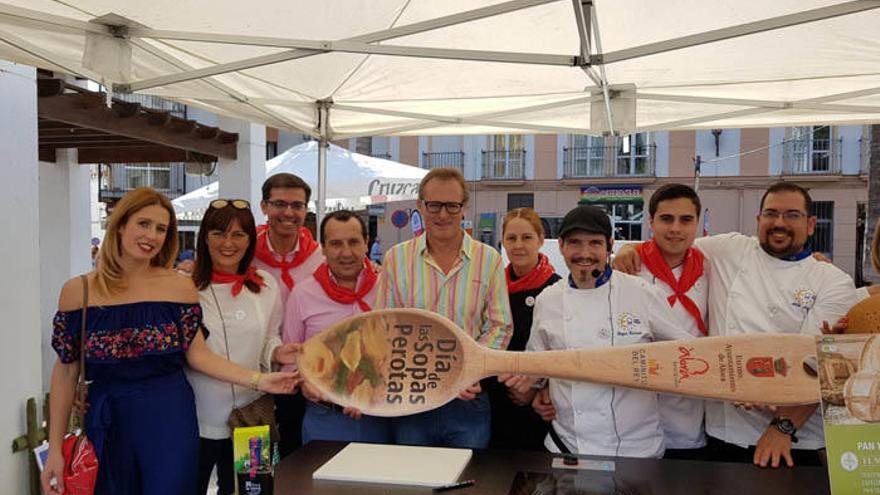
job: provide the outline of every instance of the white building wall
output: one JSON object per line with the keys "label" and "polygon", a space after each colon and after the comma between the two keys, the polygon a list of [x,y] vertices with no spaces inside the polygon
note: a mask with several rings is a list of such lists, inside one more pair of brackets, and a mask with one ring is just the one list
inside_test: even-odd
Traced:
{"label": "white building wall", "polygon": [[669,177],[669,133],[664,131],[665,132],[655,132],[653,135],[653,139],[656,146],[656,150],[655,173],[657,177]]}
{"label": "white building wall", "polygon": [[740,162],[738,154],[740,153],[741,134],[739,129],[723,129],[719,139],[718,157],[716,155],[715,138],[710,130],[696,130],[696,154],[702,157],[701,173],[703,177],[726,176],[735,176],[740,174]]}
{"label": "white building wall", "polygon": [[769,176],[778,176],[782,174],[784,157],[784,143],[786,131],[786,128],[782,127],[770,128],[769,143]]}
{"label": "white building wall", "polygon": [[41,363],[41,336],[46,329],[41,328],[40,313],[41,288],[40,284],[38,178],[36,69],[0,60],[0,131],[0,178],[0,206],[5,213],[3,222],[4,242],[0,243],[0,259],[6,261],[0,289],[0,308],[4,317],[0,332],[3,344],[0,348],[0,427],[0,439],[4,440],[0,453],[0,476],[2,493],[17,494],[28,493],[28,458],[24,452],[12,453],[11,440],[26,432],[25,403],[32,396],[42,405]]}

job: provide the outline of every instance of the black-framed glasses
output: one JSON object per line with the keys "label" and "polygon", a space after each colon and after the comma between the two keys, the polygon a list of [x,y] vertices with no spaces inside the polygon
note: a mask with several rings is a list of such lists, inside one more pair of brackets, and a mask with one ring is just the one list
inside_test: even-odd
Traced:
{"label": "black-framed glasses", "polygon": [[776,210],[768,209],[761,211],[760,216],[764,219],[775,220],[781,217],[787,221],[797,221],[809,216],[807,213],[796,210],[789,210],[782,212]]}
{"label": "black-framed glasses", "polygon": [[270,200],[266,203],[276,210],[284,211],[288,209],[291,209],[295,211],[305,211],[307,208],[307,203],[300,201],[293,201],[289,202],[282,200]]}
{"label": "black-framed glasses", "polygon": [[462,209],[465,203],[457,202],[426,201],[423,202],[423,203],[427,211],[434,214],[439,213],[444,207],[449,214],[458,214]]}
{"label": "black-framed glasses", "polygon": [[217,209],[221,209],[225,208],[230,205],[237,209],[242,210],[249,209],[251,204],[247,201],[242,199],[216,199],[209,204],[210,208]]}

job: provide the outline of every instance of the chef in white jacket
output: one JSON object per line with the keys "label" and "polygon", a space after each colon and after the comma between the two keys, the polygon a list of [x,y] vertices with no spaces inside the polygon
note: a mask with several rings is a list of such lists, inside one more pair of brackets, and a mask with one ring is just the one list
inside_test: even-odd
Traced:
{"label": "chef in white jacket", "polygon": [[[834,265],[814,260],[807,240],[815,231],[816,218],[810,215],[812,199],[804,188],[789,182],[781,182],[770,186],[762,198],[757,219],[758,238],[735,233],[723,234],[696,239],[695,246],[704,253],[709,266],[709,307],[710,337],[760,333],[786,333],[818,335],[823,321],[836,322],[858,299],[852,279]],[[799,465],[820,465],[818,450],[824,448],[823,430],[817,404],[768,410],[748,410],[729,403],[706,401],[706,428],[711,459],[752,462],[760,466]],[[767,366],[750,365],[746,371],[760,377],[789,372],[792,366],[799,365],[768,356]],[[615,266],[624,270],[638,269],[636,249],[624,249],[615,257]]]}
{"label": "chef in white jacket", "polygon": [[[657,340],[692,339],[692,335],[679,328],[671,314],[669,305],[658,291],[643,279],[612,270],[608,262],[612,244],[610,222],[604,211],[592,206],[578,206],[564,217],[560,230],[560,250],[571,273],[568,277],[545,289],[536,301],[532,328],[527,351],[599,348],[637,344]],[[544,444],[552,452],[575,452],[581,454],[638,457],[662,457],[664,450],[664,437],[658,411],[658,396],[654,392],[551,378],[547,389],[534,400],[539,401],[547,392],[555,410],[552,429]]]}

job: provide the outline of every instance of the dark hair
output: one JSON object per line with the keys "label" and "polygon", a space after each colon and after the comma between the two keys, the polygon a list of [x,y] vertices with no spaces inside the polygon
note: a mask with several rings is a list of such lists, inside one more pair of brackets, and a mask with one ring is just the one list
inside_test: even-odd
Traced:
{"label": "dark hair", "polygon": [[311,187],[302,179],[296,175],[288,173],[278,173],[267,178],[262,185],[262,201],[269,201],[272,189],[278,188],[303,189],[305,193],[305,202],[308,203],[311,195]]}
{"label": "dark hair", "polygon": [[458,169],[452,168],[445,168],[441,167],[432,169],[424,176],[420,183],[418,197],[420,200],[424,200],[423,191],[425,186],[432,180],[445,181],[455,181],[461,186],[462,192],[462,203],[468,204],[469,198],[469,193],[466,186],[465,180],[462,174]]}
{"label": "dark hair", "polygon": [[[192,276],[194,283],[200,291],[210,286],[213,269],[213,264],[208,247],[207,238],[209,232],[215,230],[226,231],[233,222],[237,220],[241,228],[249,236],[249,245],[239,264],[237,271],[239,275],[246,273],[253,260],[257,241],[257,234],[253,214],[249,208],[241,209],[236,208],[231,203],[222,208],[209,208],[202,219],[197,240],[196,263]],[[245,285],[252,293],[260,293],[260,285],[246,280]]]}
{"label": "dark hair", "polygon": [[672,183],[661,186],[653,193],[649,201],[649,215],[653,218],[656,213],[660,202],[664,201],[677,199],[681,198],[690,199],[696,208],[697,218],[700,215],[702,210],[700,198],[694,189],[686,185],[678,183]]}
{"label": "dark hair", "polygon": [[770,193],[790,192],[799,193],[804,197],[805,209],[808,216],[812,216],[812,200],[808,190],[792,182],[778,182],[771,185],[765,192],[761,198],[759,212],[763,211],[766,198]]}
{"label": "dark hair", "polygon": [[360,225],[362,235],[366,243],[368,238],[368,234],[366,225],[361,217],[349,210],[338,210],[328,214],[322,219],[320,227],[320,241],[323,247],[325,240],[325,232],[328,221],[332,219],[344,223],[349,221],[350,219],[355,218]]}

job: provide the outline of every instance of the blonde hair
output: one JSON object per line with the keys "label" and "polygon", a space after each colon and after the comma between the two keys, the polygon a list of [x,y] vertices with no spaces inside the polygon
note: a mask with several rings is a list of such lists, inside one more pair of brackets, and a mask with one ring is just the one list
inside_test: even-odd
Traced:
{"label": "blonde hair", "polygon": [[873,267],[876,273],[880,274],[880,219],[878,219],[876,223],[875,229],[871,246],[871,255]]}
{"label": "blonde hair", "polygon": [[469,193],[466,186],[465,180],[462,174],[458,169],[452,168],[441,168],[433,168],[424,176],[420,183],[418,197],[420,200],[424,201],[423,190],[426,185],[432,180],[443,181],[455,181],[460,185],[463,193],[461,202],[467,204],[469,200]]}
{"label": "blonde hair", "polygon": [[127,194],[117,203],[109,219],[104,239],[101,245],[96,271],[96,281],[97,291],[103,295],[108,295],[114,291],[125,288],[125,274],[121,262],[122,251],[119,230],[126,225],[131,216],[145,207],[157,205],[169,212],[169,222],[164,243],[157,255],[150,260],[150,265],[159,267],[170,268],[177,256],[178,248],[177,222],[173,207],[169,199],[165,196],[151,188],[142,187],[133,190]]}
{"label": "blonde hair", "polygon": [[502,225],[502,237],[506,231],[508,223],[513,219],[520,218],[528,222],[533,227],[535,231],[542,239],[545,235],[542,222],[538,214],[532,209],[532,208],[523,207],[510,210],[504,217]]}

